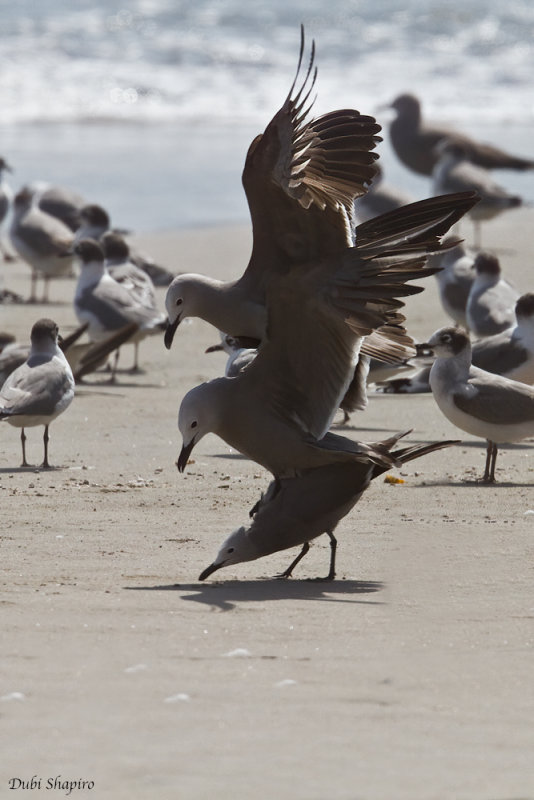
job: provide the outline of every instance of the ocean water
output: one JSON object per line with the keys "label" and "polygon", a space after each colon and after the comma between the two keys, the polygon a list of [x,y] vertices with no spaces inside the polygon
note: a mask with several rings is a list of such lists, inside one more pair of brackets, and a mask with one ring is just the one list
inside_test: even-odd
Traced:
{"label": "ocean water", "polygon": [[[109,210],[115,224],[143,231],[246,221],[249,216],[239,178],[249,142],[268,122],[286,97],[296,69],[302,22],[308,42],[315,38],[318,73],[314,114],[349,105],[376,116],[384,127],[384,141],[379,148],[387,180],[419,198],[429,195],[428,183],[403,169],[390,149],[387,135],[388,114],[379,108],[405,90],[421,96],[424,114],[525,155],[534,156],[534,3],[530,0],[333,0],[269,0],[245,4],[238,0],[41,0],[0,0],[2,23],[0,31],[0,153],[13,165],[12,187],[37,179],[71,186]],[[499,172],[501,184],[534,202],[534,176]]]}

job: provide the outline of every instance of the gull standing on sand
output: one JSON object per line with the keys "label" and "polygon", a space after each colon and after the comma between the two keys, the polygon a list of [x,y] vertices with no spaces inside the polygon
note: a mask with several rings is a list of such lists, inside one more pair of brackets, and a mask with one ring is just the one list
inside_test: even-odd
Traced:
{"label": "gull standing on sand", "polygon": [[[148,335],[162,333],[166,325],[166,316],[152,304],[141,299],[134,293],[116,281],[109,275],[105,262],[104,252],[99,243],[94,240],[89,239],[80,241],[73,250],[80,261],[81,268],[74,299],[75,312],[80,322],[89,322],[88,334],[91,341],[99,341],[106,338],[112,331],[117,331],[134,322],[138,329],[128,341],[132,342],[139,341]],[[118,355],[110,378],[114,380]]]}
{"label": "gull standing on sand", "polygon": [[[249,527],[242,526],[231,534],[223,543],[213,563],[200,574],[199,580],[204,580],[219,569],[238,563],[254,560],[279,551],[302,545],[301,551],[284,572],[277,577],[289,578],[296,566],[310,549],[309,542],[324,533],[330,540],[330,558],[329,573],[321,580],[334,580],[337,542],[334,532],[339,522],[356,504],[373,479],[382,474],[386,468],[372,463],[353,462],[333,464],[306,471],[300,476],[271,482],[266,492],[251,512],[253,520]],[[400,434],[377,444],[399,465],[458,442],[448,441],[393,450],[399,439],[406,434]]]}
{"label": "gull standing on sand", "polygon": [[[473,366],[501,376],[527,384],[534,385],[534,293],[526,293],[517,300],[515,308],[516,323],[500,333],[479,339],[472,344],[471,362]],[[387,393],[422,393],[431,391],[429,380],[431,366],[420,369],[416,374],[406,378],[397,378],[384,382],[380,388]]]}
{"label": "gull standing on sand", "polygon": [[467,332],[446,326],[433,334],[427,344],[434,351],[436,358],[430,373],[430,384],[435,401],[446,418],[459,428],[473,435],[486,439],[488,443],[485,470],[482,480],[490,483],[495,481],[495,469],[498,445],[519,441],[534,435],[534,389],[526,384],[493,374],[473,366],[471,362],[471,346]]}
{"label": "gull standing on sand", "polygon": [[[412,342],[403,329],[399,297],[419,291],[405,282],[427,275],[426,253],[440,248],[440,238],[475,201],[473,194],[426,200],[359,226],[353,247],[351,223],[354,200],[371,178],[377,127],[373,119],[346,109],[308,120],[307,102],[314,82],[313,53],[301,88],[293,95],[303,56],[303,39],[297,75],[284,105],[249,149],[242,177],[252,217],[253,245],[251,260],[243,277],[233,285],[194,278],[172,285],[166,298],[170,319],[168,345],[180,318],[193,312],[230,333],[252,336],[262,340],[256,358],[234,378],[221,377],[190,390],[181,403],[178,422],[184,443],[176,465],[182,472],[195,445],[208,431],[218,434],[224,441],[274,474],[276,487],[282,479],[306,475],[308,470],[340,464],[375,463],[386,468],[398,462],[386,444],[357,442],[329,432],[330,424],[350,383],[364,337],[375,338],[372,348],[399,354]],[[350,508],[351,503],[338,511],[340,519]]]}
{"label": "gull standing on sand", "polygon": [[437,145],[439,157],[433,171],[433,191],[437,194],[472,190],[477,192],[480,199],[474,208],[468,213],[473,222],[475,234],[474,241],[474,247],[479,250],[481,246],[481,222],[492,219],[504,211],[512,208],[519,207],[522,203],[522,198],[516,195],[512,195],[494,181],[489,171],[477,165],[470,161],[464,148],[459,144],[445,140]]}
{"label": "gull standing on sand", "polygon": [[[123,237],[117,233],[108,231],[103,234],[100,242],[104,252],[106,267],[111,277],[138,298],[140,304],[148,308],[157,309],[155,289],[152,280],[146,272],[135,265],[131,259],[129,246]],[[132,368],[133,373],[139,371],[138,354],[139,340],[135,340],[134,345],[134,364]],[[162,312],[161,319],[161,325],[166,328],[166,317]]]}
{"label": "gull standing on sand", "polygon": [[73,255],[72,257],[73,233],[63,222],[39,208],[36,198],[29,189],[23,189],[15,196],[13,217],[10,229],[11,242],[18,253],[32,268],[31,293],[30,302],[36,302],[36,284],[39,273],[44,277],[44,288],[42,302],[48,302],[48,285],[50,278],[68,273],[72,269]]}
{"label": "gull standing on sand", "polygon": [[58,345],[58,327],[51,319],[41,319],[33,325],[31,333],[31,349],[27,361],[10,374],[0,390],[0,420],[21,428],[22,458],[22,466],[27,466],[25,446],[25,428],[44,424],[44,451],[43,468],[49,468],[48,456],[49,424],[69,407],[74,397],[74,380],[71,369],[62,351]]}
{"label": "gull standing on sand", "polygon": [[400,161],[411,170],[421,175],[430,176],[438,159],[435,147],[438,143],[444,140],[456,142],[464,148],[470,161],[486,169],[504,169],[525,170],[534,168],[534,161],[509,154],[491,145],[479,142],[451,129],[441,126],[427,124],[422,117],[420,101],[413,94],[402,94],[386,107],[396,110],[396,116],[390,126],[390,136],[392,147]]}
{"label": "gull standing on sand", "polygon": [[463,243],[459,242],[456,236],[446,236],[442,244],[450,248],[437,254],[429,255],[428,264],[439,269],[435,274],[441,305],[446,314],[459,326],[468,328],[466,316],[466,307],[470,290],[476,276],[474,268],[475,256],[468,253]]}
{"label": "gull standing on sand", "polygon": [[515,305],[519,297],[519,292],[507,281],[502,276],[501,266],[497,257],[490,253],[482,252],[477,255],[474,262],[475,278],[470,290],[466,306],[466,315],[467,327],[475,337],[490,336],[505,330],[515,324]]}

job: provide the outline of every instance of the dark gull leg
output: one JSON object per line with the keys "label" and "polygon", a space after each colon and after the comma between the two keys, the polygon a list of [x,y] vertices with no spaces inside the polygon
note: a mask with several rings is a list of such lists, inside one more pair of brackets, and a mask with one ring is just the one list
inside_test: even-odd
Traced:
{"label": "dark gull leg", "polygon": [[331,531],[324,532],[329,536],[330,542],[331,553],[330,554],[330,563],[328,575],[323,578],[317,578],[314,580],[321,581],[330,581],[334,580],[336,574],[335,569],[336,554],[337,544],[337,540],[334,535]]}
{"label": "dark gull leg", "polygon": [[486,460],[485,471],[482,481],[486,483],[495,483],[495,467],[497,452],[497,446],[495,443],[488,440]]}
{"label": "dark gull leg", "polygon": [[276,576],[278,578],[287,578],[291,577],[293,570],[296,566],[307,553],[311,547],[307,541],[303,546],[300,552],[297,556],[291,563],[287,569],[282,573]]}
{"label": "dark gull leg", "polygon": [[43,468],[49,468],[48,455],[48,449],[49,435],[48,430],[49,426],[45,425],[44,433],[43,437],[44,447],[44,459],[42,465]]}
{"label": "dark gull leg", "polygon": [[21,433],[22,455],[23,459],[22,461],[22,465],[23,467],[28,466],[26,459],[25,443],[27,438],[25,434],[24,428],[21,429]]}

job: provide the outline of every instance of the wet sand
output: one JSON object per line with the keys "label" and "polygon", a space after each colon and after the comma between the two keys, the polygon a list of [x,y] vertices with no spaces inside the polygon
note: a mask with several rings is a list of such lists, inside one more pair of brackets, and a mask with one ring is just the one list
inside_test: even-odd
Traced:
{"label": "wet sand", "polygon": [[[123,348],[117,385],[109,386],[104,373],[88,377],[68,411],[50,426],[50,459],[56,470],[21,469],[19,430],[1,424],[0,475],[2,562],[0,797],[12,797],[9,779],[52,781],[95,781],[92,789],[73,788],[71,797],[121,798],[278,798],[282,800],[503,800],[534,797],[533,652],[534,451],[532,441],[505,448],[498,457],[496,487],[476,483],[484,468],[485,443],[458,431],[439,414],[431,395],[401,396],[372,394],[367,411],[353,415],[345,434],[370,441],[413,427],[412,442],[462,438],[462,444],[411,463],[395,475],[405,482],[392,486],[378,479],[338,529],[338,576],[332,584],[306,580],[327,573],[329,550],[326,536],[317,541],[290,581],[273,580],[294,556],[293,550],[223,570],[204,584],[196,580],[229,532],[242,523],[270,477],[211,435],[198,444],[186,474],[179,475],[174,464],[181,446],[176,421],[180,399],[191,386],[223,372],[225,356],[203,354],[218,334],[196,319],[180,327],[170,354],[157,336],[141,344],[142,375],[128,374],[133,348]],[[247,261],[250,243],[249,226],[144,236],[140,244],[170,269],[204,272],[225,278],[237,276]],[[487,245],[497,250],[505,273],[523,292],[534,288],[529,242],[534,212],[528,208],[504,216],[483,230]],[[0,326],[27,341],[32,323],[42,315],[55,318],[64,334],[74,329],[73,279],[53,282],[49,306],[1,306]],[[412,334],[422,340],[447,321],[439,307],[433,278],[422,295],[409,299],[407,313]],[[3,267],[4,285],[27,296],[30,270],[18,264]],[[27,429],[29,461],[42,461],[42,428]],[[52,789],[47,796],[65,796],[66,789]]]}

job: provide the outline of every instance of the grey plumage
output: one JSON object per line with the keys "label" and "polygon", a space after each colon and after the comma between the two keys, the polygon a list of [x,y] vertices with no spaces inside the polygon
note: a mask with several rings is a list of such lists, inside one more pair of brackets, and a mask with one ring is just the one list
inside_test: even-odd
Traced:
{"label": "grey plumage", "polygon": [[522,383],[481,370],[471,365],[471,347],[467,333],[460,329],[442,328],[432,335],[427,344],[435,351],[436,359],[430,372],[430,383],[433,395],[441,411],[454,425],[471,434],[486,439],[488,443],[484,482],[495,481],[495,468],[498,444],[519,441],[534,434],[534,389]]}
{"label": "grey plumage", "polygon": [[494,146],[474,140],[459,132],[447,127],[429,123],[423,119],[420,102],[413,94],[401,94],[388,106],[396,110],[396,116],[390,126],[390,137],[392,146],[397,156],[404,165],[419,174],[427,176],[431,175],[437,160],[436,145],[444,140],[452,141],[462,146],[472,162],[486,169],[509,169],[524,170],[534,168],[533,160],[512,155]]}
{"label": "grey plumage", "polygon": [[[201,573],[199,579],[204,580],[216,570],[234,564],[257,559],[279,551],[302,545],[303,549],[281,576],[290,577],[295,567],[308,550],[309,542],[324,533],[329,536],[331,547],[330,567],[326,579],[331,580],[335,577],[336,543],[334,532],[341,519],[347,515],[358,501],[372,480],[384,472],[386,467],[367,462],[359,463],[333,464],[306,471],[298,477],[273,481],[252,512],[253,522],[247,527],[243,526],[232,533],[222,545],[214,562]],[[399,439],[406,434],[400,434],[377,444],[389,453],[397,466],[457,442],[451,440],[427,445],[417,445],[393,450]]]}
{"label": "grey plumage", "polygon": [[477,250],[481,248],[481,222],[490,219],[509,209],[518,207],[523,203],[520,196],[511,194],[494,181],[489,171],[471,162],[464,148],[454,142],[444,141],[437,145],[439,157],[433,171],[433,191],[438,194],[451,192],[468,191],[476,191],[479,197],[479,202],[470,210],[468,215],[473,221],[475,233],[474,245]]}
{"label": "grey plumage", "polygon": [[31,349],[27,361],[10,374],[0,390],[0,421],[4,420],[16,427],[21,427],[22,466],[27,466],[25,447],[25,427],[44,425],[44,452],[43,467],[48,467],[48,429],[51,422],[68,408],[74,397],[74,379],[69,365],[58,344],[58,329],[56,323],[48,319],[40,319],[33,327],[31,333]]}

